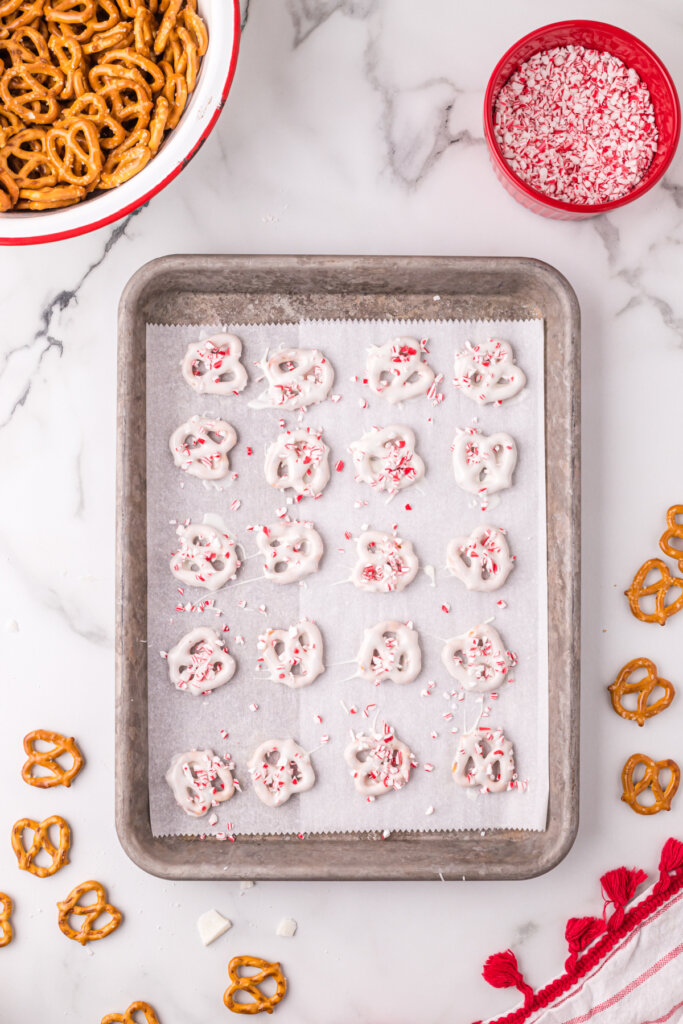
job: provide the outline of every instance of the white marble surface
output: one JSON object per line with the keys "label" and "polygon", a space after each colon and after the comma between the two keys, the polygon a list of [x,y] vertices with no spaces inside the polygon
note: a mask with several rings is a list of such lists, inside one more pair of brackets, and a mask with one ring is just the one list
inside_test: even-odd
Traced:
{"label": "white marble surface", "polygon": [[[292,992],[276,1013],[281,1024],[465,1023],[510,1006],[515,996],[488,988],[479,974],[488,953],[513,946],[530,982],[538,985],[562,968],[566,917],[599,910],[598,875],[622,862],[654,869],[662,839],[681,828],[682,795],[671,814],[641,819],[619,802],[619,767],[638,748],[660,756],[682,757],[679,702],[641,731],[614,716],[604,688],[626,659],[647,654],[683,689],[680,650],[683,616],[662,630],[632,620],[621,593],[635,567],[655,550],[665,508],[680,498],[681,381],[683,372],[683,155],[675,162],[662,186],[619,214],[578,224],[558,224],[528,214],[502,191],[489,168],[481,131],[481,102],[487,76],[500,53],[518,36],[556,16],[601,17],[644,36],[683,84],[682,9],[678,0],[577,0],[549,5],[541,0],[469,4],[434,0],[252,0],[234,89],[217,130],[182,177],[142,212],[112,229],[50,247],[0,252],[2,473],[0,626],[16,621],[19,631],[3,631],[0,683],[0,887],[16,898],[16,941],[0,953],[0,1016],[4,1024],[38,1020],[92,1022],[140,997],[155,1003],[165,1024],[228,1020],[221,1001],[229,956],[247,951],[283,960]],[[120,851],[113,825],[113,637],[116,306],[124,282],[146,260],[171,252],[422,253],[528,255],[548,260],[566,274],[578,293],[583,313],[583,625],[582,818],[578,840],[564,863],[544,878],[506,884],[261,884],[240,896],[236,884],[171,884],[145,876]],[[23,733],[45,723],[81,737],[89,766],[72,790],[47,794],[26,788],[18,778]],[[10,823],[22,815],[62,812],[74,825],[73,863],[53,879],[40,881],[17,871],[8,840]],[[126,913],[125,926],[106,941],[84,951],[56,929],[54,902],[85,877],[100,877]],[[236,927],[207,950],[199,945],[194,921],[211,906],[231,917]],[[300,922],[295,938],[276,938],[276,925],[285,915]]]}

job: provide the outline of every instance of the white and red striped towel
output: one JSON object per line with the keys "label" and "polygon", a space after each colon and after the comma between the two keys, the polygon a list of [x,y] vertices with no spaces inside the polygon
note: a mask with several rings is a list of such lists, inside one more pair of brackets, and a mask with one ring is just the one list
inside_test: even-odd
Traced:
{"label": "white and red striped towel", "polygon": [[568,922],[566,932],[570,954],[565,966],[565,974],[536,992],[526,984],[511,950],[490,957],[484,968],[484,977],[495,987],[516,987],[524,994],[524,1002],[511,1012],[485,1024],[654,1024],[683,1024],[683,843],[670,838],[662,851],[659,880],[635,902],[636,890],[647,877],[643,872],[620,867],[601,878],[605,909],[602,917],[573,919]]}

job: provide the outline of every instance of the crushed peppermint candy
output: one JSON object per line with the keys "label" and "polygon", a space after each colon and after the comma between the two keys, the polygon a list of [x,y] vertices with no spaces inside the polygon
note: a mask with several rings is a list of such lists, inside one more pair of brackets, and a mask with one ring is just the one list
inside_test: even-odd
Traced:
{"label": "crushed peppermint candy", "polygon": [[633,191],[644,178],[657,151],[658,133],[650,92],[635,70],[608,52],[576,46],[565,46],[539,52],[524,63],[510,76],[497,97],[494,112],[494,132],[503,156],[510,168],[523,182],[552,199],[582,205],[592,205],[615,201]]}

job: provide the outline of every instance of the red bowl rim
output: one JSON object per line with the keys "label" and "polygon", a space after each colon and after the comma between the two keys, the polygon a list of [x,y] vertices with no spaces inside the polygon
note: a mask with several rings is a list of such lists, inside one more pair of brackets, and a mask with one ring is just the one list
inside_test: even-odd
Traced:
{"label": "red bowl rim", "polygon": [[[497,63],[489,79],[484,100],[484,131],[490,154],[496,165],[510,182],[530,200],[555,210],[591,216],[616,209],[640,197],[652,188],[663,176],[673,160],[679,142],[681,127],[681,110],[678,94],[672,78],[666,67],[654,51],[638,37],[619,27],[608,23],[591,20],[572,19],[547,24],[530,32],[510,46]],[[668,153],[656,173],[646,177],[639,186],[619,199],[604,203],[590,205],[564,202],[549,197],[529,186],[516,175],[502,155],[493,128],[493,114],[495,98],[493,94],[494,82],[503,66],[520,47],[548,30],[596,28],[608,30],[622,39],[635,43],[658,67],[671,95],[674,111],[674,128],[668,143]]]}
{"label": "red bowl rim", "polygon": [[213,129],[221,113],[227,99],[235,73],[240,43],[241,27],[241,16],[239,0],[233,0],[234,8],[234,41],[226,80],[213,114],[201,135],[192,148],[164,178],[143,195],[119,210],[115,211],[103,218],[78,227],[43,235],[34,235],[23,237],[0,237],[0,246],[20,246],[55,242],[86,234],[115,222],[144,206],[173,180],[196,154]]}

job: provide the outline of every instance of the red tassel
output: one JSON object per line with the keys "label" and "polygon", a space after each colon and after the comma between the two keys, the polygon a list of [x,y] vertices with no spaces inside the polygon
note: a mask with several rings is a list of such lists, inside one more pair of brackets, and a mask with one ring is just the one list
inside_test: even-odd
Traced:
{"label": "red tassel", "polygon": [[487,959],[482,972],[483,978],[494,988],[504,988],[515,987],[525,995],[525,1009],[529,1005],[534,994],[532,988],[527,984],[518,968],[517,960],[513,952],[509,950],[493,955]]}
{"label": "red tassel", "polygon": [[617,929],[621,924],[624,918],[626,904],[632,900],[639,885],[647,879],[647,874],[639,869],[628,869],[624,866],[608,872],[602,876],[601,881],[603,897],[605,901],[604,917],[608,908],[611,904],[615,908],[606,927],[611,931]]}
{"label": "red tassel", "polygon": [[683,867],[683,843],[673,838],[669,838],[666,842],[663,848],[659,864],[660,878],[654,887],[653,892],[657,895],[668,891],[671,886],[672,880],[671,876]]}
{"label": "red tassel", "polygon": [[603,920],[593,917],[571,918],[567,923],[565,931],[565,937],[568,943],[570,955],[565,964],[566,972],[571,973],[577,961],[579,953],[584,950],[600,935],[605,931],[606,926]]}

